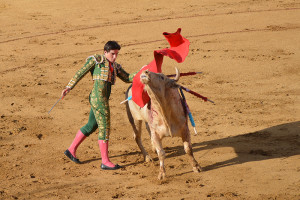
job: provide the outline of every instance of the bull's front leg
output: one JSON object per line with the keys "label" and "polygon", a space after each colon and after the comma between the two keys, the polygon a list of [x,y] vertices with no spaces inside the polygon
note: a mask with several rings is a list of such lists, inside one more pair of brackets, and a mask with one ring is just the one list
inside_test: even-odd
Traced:
{"label": "bull's front leg", "polygon": [[152,139],[152,144],[153,144],[157,152],[160,163],[160,168],[158,176],[159,181],[160,180],[165,178],[166,171],[165,170],[164,164],[165,156],[165,152],[163,148],[161,139],[155,132],[153,135],[152,133],[151,141]]}
{"label": "bull's front leg", "polygon": [[189,130],[188,130],[182,135],[183,145],[184,145],[184,149],[189,158],[193,168],[194,173],[195,172],[201,172],[202,170],[202,169],[194,157],[192,148],[190,134]]}
{"label": "bull's front leg", "polygon": [[188,155],[193,168],[193,171],[196,172],[201,172],[202,170],[199,164],[198,163],[195,159],[192,151],[192,147],[190,143],[189,142],[185,142],[183,143],[184,145],[184,149],[187,155]]}
{"label": "bull's front leg", "polygon": [[134,132],[134,137],[137,144],[143,155],[144,159],[144,161],[148,162],[152,161],[152,159],[145,149],[144,148],[144,147],[141,140],[142,125],[142,121],[141,120],[136,123],[138,125],[133,128]]}
{"label": "bull's front leg", "polygon": [[147,122],[145,123],[146,127],[147,131],[148,131],[151,141],[151,148],[153,153],[157,152],[156,151],[155,146],[154,148],[153,140],[151,138],[152,137],[151,134],[151,130],[148,123]]}

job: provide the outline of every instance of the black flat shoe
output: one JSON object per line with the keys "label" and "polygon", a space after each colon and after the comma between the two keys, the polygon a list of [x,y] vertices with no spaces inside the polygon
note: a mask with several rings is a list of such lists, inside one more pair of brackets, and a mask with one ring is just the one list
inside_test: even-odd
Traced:
{"label": "black flat shoe", "polygon": [[79,159],[76,158],[72,155],[68,149],[64,152],[64,153],[70,160],[78,164],[82,164],[81,163],[79,160]]}
{"label": "black flat shoe", "polygon": [[103,164],[101,164],[101,169],[104,170],[114,170],[122,168],[122,166],[121,166],[117,164],[116,163],[115,167],[109,167]]}

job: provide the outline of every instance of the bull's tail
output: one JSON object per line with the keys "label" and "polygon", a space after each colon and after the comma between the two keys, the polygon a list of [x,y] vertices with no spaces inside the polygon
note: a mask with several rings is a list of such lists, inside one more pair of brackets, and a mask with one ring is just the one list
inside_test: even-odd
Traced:
{"label": "bull's tail", "polygon": [[132,87],[132,83],[128,88],[126,92],[125,93],[125,99],[127,99],[129,95],[128,96],[129,91]]}
{"label": "bull's tail", "polygon": [[[128,100],[126,103],[125,101],[126,107],[126,111],[129,121],[132,126],[134,126],[134,120],[129,107]],[[132,88],[132,83],[128,88],[125,94],[125,99],[127,99],[129,95],[128,94],[131,88]]]}

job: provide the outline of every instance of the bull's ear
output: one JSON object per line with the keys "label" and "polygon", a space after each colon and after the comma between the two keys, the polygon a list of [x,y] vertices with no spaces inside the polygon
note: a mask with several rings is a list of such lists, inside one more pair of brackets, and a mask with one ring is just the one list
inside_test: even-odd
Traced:
{"label": "bull's ear", "polygon": [[175,88],[180,88],[181,86],[176,83],[174,85]]}
{"label": "bull's ear", "polygon": [[167,85],[168,88],[179,88],[180,87],[176,82],[175,80],[172,80],[168,82]]}

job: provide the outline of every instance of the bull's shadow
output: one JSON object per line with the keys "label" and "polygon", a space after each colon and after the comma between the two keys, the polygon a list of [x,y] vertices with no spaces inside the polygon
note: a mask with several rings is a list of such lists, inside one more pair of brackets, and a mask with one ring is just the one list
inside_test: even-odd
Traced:
{"label": "bull's shadow", "polygon": [[[211,170],[227,166],[239,164],[253,161],[257,161],[278,158],[283,158],[292,156],[296,155],[300,155],[300,121],[296,122],[279,125],[265,129],[254,132],[231,137],[197,143],[193,143],[193,148],[194,156],[201,166],[201,157],[209,155],[211,151],[207,151],[223,147],[232,147],[237,155],[236,157],[225,161],[219,162],[203,167],[204,170]],[[168,157],[173,157],[185,154],[182,146],[175,146],[177,147],[165,148]],[[199,152],[204,152],[206,150],[206,154],[199,157]],[[201,137],[201,133],[200,133],[198,137]]]}

